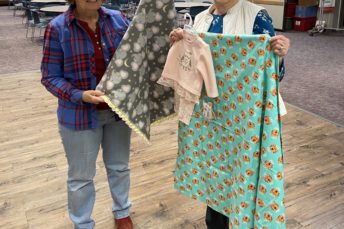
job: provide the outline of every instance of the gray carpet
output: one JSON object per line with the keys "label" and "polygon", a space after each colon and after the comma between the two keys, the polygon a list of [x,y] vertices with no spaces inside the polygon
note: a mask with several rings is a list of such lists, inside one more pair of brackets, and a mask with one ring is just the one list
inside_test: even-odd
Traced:
{"label": "gray carpet", "polygon": [[333,32],[322,34],[312,37],[305,33],[294,32],[284,33],[291,41],[291,48],[286,60],[286,74],[284,79],[281,84],[281,93],[286,102],[319,115],[341,125],[344,125],[344,37],[344,33]]}
{"label": "gray carpet", "polygon": [[[39,70],[42,53],[42,42],[37,41],[33,42],[29,39],[25,39],[26,33],[26,29],[22,23],[22,17],[20,16],[13,17],[13,11],[6,8],[8,7],[0,7],[0,74],[7,73],[35,70]],[[22,12],[18,12],[18,15],[22,14]],[[38,37],[38,31],[36,34]]]}
{"label": "gray carpet", "polygon": [[[286,59],[286,75],[281,85],[282,94],[285,101],[289,103],[318,115],[341,125],[344,125],[344,35],[335,33],[327,34],[322,34],[315,37],[311,37],[306,33],[295,33],[283,33],[291,39],[292,47]],[[38,41],[32,42],[24,37],[26,30],[21,23],[22,17],[12,17],[12,10],[8,10],[7,7],[0,7],[0,73],[7,73],[34,70],[39,70],[41,58],[42,42]]]}

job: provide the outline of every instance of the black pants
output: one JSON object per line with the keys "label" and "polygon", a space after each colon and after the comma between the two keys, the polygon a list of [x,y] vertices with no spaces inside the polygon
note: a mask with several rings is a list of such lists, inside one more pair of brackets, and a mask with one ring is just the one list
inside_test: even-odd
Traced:
{"label": "black pants", "polygon": [[205,219],[206,223],[208,229],[229,229],[229,221],[228,217],[214,210],[208,206],[206,211],[206,215]]}

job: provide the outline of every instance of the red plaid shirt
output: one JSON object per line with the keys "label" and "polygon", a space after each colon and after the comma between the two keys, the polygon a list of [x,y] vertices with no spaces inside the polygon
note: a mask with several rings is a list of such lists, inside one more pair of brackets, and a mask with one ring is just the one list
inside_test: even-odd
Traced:
{"label": "red plaid shirt", "polygon": [[[70,129],[77,130],[82,130],[96,128],[97,124],[96,115],[96,105],[82,102],[82,93],[86,90],[93,90],[96,88],[95,61],[95,53],[92,41],[87,32],[78,22],[75,17],[73,5],[69,10],[53,19],[48,25],[45,32],[44,39],[43,56],[41,66],[42,77],[41,82],[50,92],[58,98],[58,104],[57,115],[60,124]],[[114,53],[129,25],[129,21],[119,11],[109,10],[102,7],[99,11],[98,25],[100,29],[103,53],[106,66],[108,65]]]}

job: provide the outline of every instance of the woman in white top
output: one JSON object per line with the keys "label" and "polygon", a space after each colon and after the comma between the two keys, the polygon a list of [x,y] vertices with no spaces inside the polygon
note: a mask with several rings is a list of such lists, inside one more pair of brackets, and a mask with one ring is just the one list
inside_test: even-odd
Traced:
{"label": "woman in white top", "polygon": [[[280,57],[280,72],[279,79],[282,80],[284,73],[284,66],[283,59],[289,50],[290,42],[288,38],[282,35],[276,35],[272,23],[272,21],[267,12],[264,8],[244,0],[213,0],[213,5],[196,16],[193,28],[198,32],[208,32],[228,34],[268,34],[271,36],[270,43],[274,53]],[[227,229],[229,226],[229,219],[225,216],[215,211],[208,207],[206,214],[206,223],[208,229]],[[175,42],[183,38],[183,29],[175,29],[170,34],[171,43]]]}

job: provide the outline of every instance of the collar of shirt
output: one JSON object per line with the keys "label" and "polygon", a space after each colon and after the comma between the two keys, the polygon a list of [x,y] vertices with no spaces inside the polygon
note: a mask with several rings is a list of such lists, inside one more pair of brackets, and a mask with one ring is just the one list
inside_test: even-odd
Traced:
{"label": "collar of shirt", "polygon": [[[75,10],[75,6],[76,5],[72,4],[65,13],[66,15],[65,20],[66,18],[66,22],[68,25],[68,27],[71,23],[76,21],[75,13],[74,8]],[[102,7],[100,7],[98,11],[99,15],[99,22],[101,22],[105,20],[109,15],[106,9]]]}

